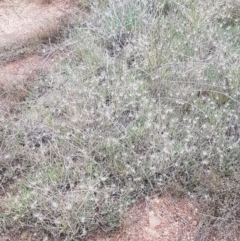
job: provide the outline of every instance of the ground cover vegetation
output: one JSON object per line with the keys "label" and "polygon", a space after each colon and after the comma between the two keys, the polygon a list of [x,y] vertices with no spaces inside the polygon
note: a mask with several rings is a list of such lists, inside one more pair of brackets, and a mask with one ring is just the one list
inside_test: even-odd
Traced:
{"label": "ground cover vegetation", "polygon": [[0,225],[1,233],[7,230],[20,231],[26,228],[35,231],[43,231],[50,234],[56,240],[83,240],[92,232],[100,229],[107,233],[114,231],[121,225],[127,207],[136,201],[154,193],[168,193],[175,197],[196,198],[201,206],[201,218],[195,240],[208,240],[209,234],[226,230],[224,240],[239,230],[240,206],[240,129],[239,116],[240,110],[239,51],[240,43],[239,26],[240,8],[235,1],[220,0],[212,1],[182,0],[122,0],[86,2],[91,12],[86,21],[73,24],[67,31],[65,42],[69,44],[70,55],[54,71],[36,82],[25,101],[20,103],[11,114],[0,113],[0,176],[2,192],[7,191],[1,201]]}

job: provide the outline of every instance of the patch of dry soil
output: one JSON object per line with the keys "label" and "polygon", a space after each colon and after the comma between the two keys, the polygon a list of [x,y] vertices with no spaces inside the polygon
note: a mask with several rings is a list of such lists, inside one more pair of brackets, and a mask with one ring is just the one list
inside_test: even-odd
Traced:
{"label": "patch of dry soil", "polygon": [[53,67],[58,60],[57,58],[51,58],[47,59],[41,56],[36,55],[32,55],[9,63],[5,65],[0,66],[0,111],[10,112],[11,108],[14,104],[25,100],[25,99],[28,94],[29,89],[34,80],[35,80],[41,75],[45,73]]}
{"label": "patch of dry soil", "polygon": [[51,3],[47,0],[4,0],[0,2],[0,49],[4,49],[12,47],[14,45],[28,45],[32,42],[36,42],[40,39],[45,38],[52,36],[58,32],[61,26],[66,19],[69,14],[73,12],[73,6],[70,0],[54,0],[50,1]]}
{"label": "patch of dry soil", "polygon": [[182,199],[175,200],[170,197],[166,196],[164,197],[155,197],[132,207],[126,216],[123,228],[109,237],[105,237],[100,234],[88,239],[88,241],[157,241],[193,241],[196,234],[199,218],[198,211],[198,207],[196,203],[190,200]]}

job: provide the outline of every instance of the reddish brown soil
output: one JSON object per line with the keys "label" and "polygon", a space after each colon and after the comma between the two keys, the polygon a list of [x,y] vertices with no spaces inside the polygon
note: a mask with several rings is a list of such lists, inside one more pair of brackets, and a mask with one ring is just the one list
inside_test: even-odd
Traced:
{"label": "reddish brown soil", "polygon": [[39,71],[49,67],[49,61],[44,62],[44,58],[37,55],[33,55],[16,61],[14,61],[4,66],[0,66],[0,81],[1,85],[8,86],[14,84],[20,83],[24,81],[29,81],[34,80],[35,76],[36,78],[37,71]]}
{"label": "reddish brown soil", "polygon": [[163,241],[182,241],[193,240],[196,233],[196,229],[199,220],[198,207],[196,203],[190,200],[182,199],[175,200],[170,197],[166,196],[164,197],[158,197],[152,198],[145,202],[140,203],[131,208],[125,217],[124,226],[121,230],[109,237],[105,237],[100,234],[89,239],[88,241],[120,241],[156,241],[154,240]]}
{"label": "reddish brown soil", "polygon": [[33,55],[11,62],[4,66],[0,66],[0,110],[2,110],[9,113],[13,105],[18,103],[24,101],[27,96],[33,82],[35,80],[40,76],[50,70],[58,59],[54,58],[47,59],[43,57],[36,55]]}

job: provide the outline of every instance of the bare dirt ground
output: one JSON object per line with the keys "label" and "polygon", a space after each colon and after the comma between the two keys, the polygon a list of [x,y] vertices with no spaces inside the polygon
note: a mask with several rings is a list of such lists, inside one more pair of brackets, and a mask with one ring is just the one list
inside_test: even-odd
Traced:
{"label": "bare dirt ground", "polygon": [[53,58],[47,59],[41,56],[34,54],[36,55],[31,55],[15,61],[11,62],[4,66],[0,66],[0,101],[1,105],[0,110],[9,113],[13,105],[18,103],[24,101],[28,94],[29,89],[31,88],[31,84],[38,78],[43,75],[52,68],[58,62],[59,62],[57,58]]}
{"label": "bare dirt ground", "polygon": [[168,196],[161,197],[153,197],[146,201],[133,206],[128,212],[125,218],[124,225],[122,229],[111,236],[105,237],[100,234],[88,240],[89,241],[137,241],[156,241],[154,240],[163,241],[181,241],[194,240],[199,219],[197,203],[184,199],[175,200]]}
{"label": "bare dirt ground", "polygon": [[0,2],[0,48],[8,48],[14,45],[29,45],[30,43],[39,41],[39,39],[46,38],[53,35],[57,33],[62,24],[66,21],[68,16],[73,10],[73,6],[70,0],[56,0],[49,4],[47,0],[43,1],[37,0],[33,1],[29,0],[4,0]]}

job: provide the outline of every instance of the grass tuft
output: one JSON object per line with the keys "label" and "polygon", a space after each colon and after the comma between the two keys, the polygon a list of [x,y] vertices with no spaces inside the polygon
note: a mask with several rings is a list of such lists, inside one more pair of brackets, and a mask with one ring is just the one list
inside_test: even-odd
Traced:
{"label": "grass tuft", "polygon": [[[239,230],[240,167],[240,132],[239,117],[240,97],[238,48],[239,44],[239,24],[235,17],[237,9],[229,12],[234,6],[232,1],[193,1],[189,0],[147,1],[131,0],[117,1],[106,1],[92,2],[91,13],[86,21],[75,25],[65,41],[70,44],[70,58],[63,61],[60,67],[44,79],[38,81],[30,96],[24,101],[22,112],[8,117],[0,116],[0,182],[8,191],[8,196],[2,202],[5,209],[0,214],[0,230],[29,228],[44,231],[50,234],[58,241],[62,236],[67,240],[82,240],[97,228],[107,233],[116,229],[121,223],[123,214],[127,207],[141,197],[154,193],[169,192],[175,196],[194,196],[202,205],[201,218],[197,240],[208,240],[212,233],[225,240]],[[41,93],[44,88],[44,95],[37,99],[33,98]],[[222,227],[228,227],[229,232],[223,234]]]}

